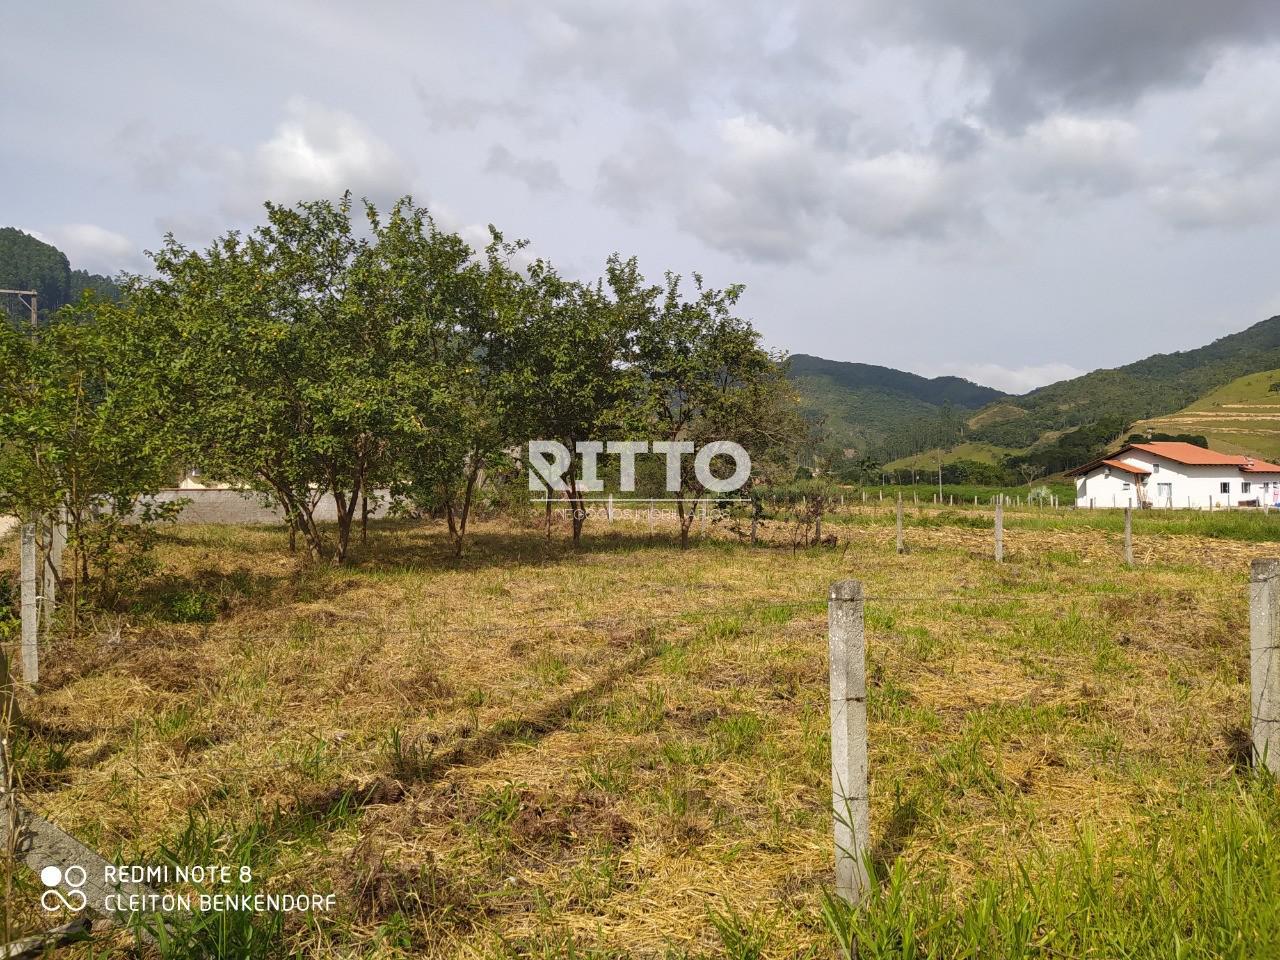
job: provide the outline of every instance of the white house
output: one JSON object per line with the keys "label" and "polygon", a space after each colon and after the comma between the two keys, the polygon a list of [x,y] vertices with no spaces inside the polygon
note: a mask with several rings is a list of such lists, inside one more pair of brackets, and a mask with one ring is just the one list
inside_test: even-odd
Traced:
{"label": "white house", "polygon": [[1136,507],[1214,509],[1229,507],[1280,507],[1280,466],[1247,456],[1222,454],[1185,442],[1147,442],[1127,445],[1117,452],[1068,471],[1066,475],[1076,477],[1076,506],[1085,508]]}

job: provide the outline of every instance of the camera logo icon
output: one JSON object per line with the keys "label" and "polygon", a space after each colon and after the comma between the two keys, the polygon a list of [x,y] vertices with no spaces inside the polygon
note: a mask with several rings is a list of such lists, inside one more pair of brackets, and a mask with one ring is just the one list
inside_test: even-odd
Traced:
{"label": "camera logo icon", "polygon": [[[87,879],[86,871],[80,865],[71,865],[64,870],[55,865],[50,865],[43,868],[40,873],[40,878],[46,889],[41,896],[41,904],[46,911],[55,912],[61,909],[66,909],[74,913],[84,910],[87,904],[87,897],[81,888]],[[69,889],[65,895],[58,887],[64,883]]]}

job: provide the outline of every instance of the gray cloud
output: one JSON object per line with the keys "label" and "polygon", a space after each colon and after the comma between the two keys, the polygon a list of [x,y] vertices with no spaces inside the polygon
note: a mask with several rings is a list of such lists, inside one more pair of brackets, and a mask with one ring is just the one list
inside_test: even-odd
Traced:
{"label": "gray cloud", "polygon": [[[1224,49],[1263,46],[1280,37],[1280,5],[1270,0],[1044,0],[1032,3],[1017,0],[858,0],[854,3],[806,8],[810,21],[806,31],[811,49],[828,60],[840,54],[833,46],[860,31],[873,31],[902,42],[961,51],[971,68],[988,80],[987,113],[1003,124],[1020,126],[1053,111],[1124,107],[1153,89],[1198,84]],[[832,15],[840,26],[830,29]]]}
{"label": "gray cloud", "polygon": [[[87,5],[69,34],[52,4],[17,5],[13,32],[58,40],[12,48],[6,74],[11,124],[42,136],[10,139],[0,158],[0,186],[10,216],[107,267],[131,238],[153,248],[167,226],[192,243],[258,219],[264,198],[287,202],[350,190],[380,202],[411,190],[477,244],[488,222],[535,241],[537,252],[589,274],[608,250],[636,251],[652,269],[701,270],[718,283],[747,282],[745,305],[774,346],[909,367],[996,363],[989,377],[1022,387],[1059,369],[1130,360],[1155,348],[1135,316],[1161,316],[1163,349],[1185,347],[1244,323],[1280,296],[1271,259],[1280,238],[1280,115],[1267,94],[1280,83],[1280,3],[1258,0],[841,0],[607,3],[602,0],[549,0],[542,4],[378,5],[377,13],[335,0],[292,0],[269,7],[240,0],[196,29],[180,5]],[[155,49],[183,64],[163,85],[154,82]],[[82,109],[88,84],[111,111]]]}
{"label": "gray cloud", "polygon": [[494,144],[491,148],[485,167],[486,171],[515,179],[522,183],[531,190],[537,192],[557,191],[565,189],[565,184],[558,167],[555,163],[547,159],[525,155],[519,156],[502,144]]}

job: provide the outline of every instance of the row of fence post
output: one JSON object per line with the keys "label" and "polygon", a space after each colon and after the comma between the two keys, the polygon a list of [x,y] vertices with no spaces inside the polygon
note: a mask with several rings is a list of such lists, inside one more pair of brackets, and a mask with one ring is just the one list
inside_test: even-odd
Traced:
{"label": "row of fence post", "polygon": [[[852,905],[860,903],[869,882],[864,859],[870,848],[870,803],[866,685],[865,595],[859,580],[834,582],[829,592],[828,629],[832,791],[835,850],[836,894]],[[1250,573],[1250,714],[1254,764],[1280,777],[1280,559],[1254,559]]]}

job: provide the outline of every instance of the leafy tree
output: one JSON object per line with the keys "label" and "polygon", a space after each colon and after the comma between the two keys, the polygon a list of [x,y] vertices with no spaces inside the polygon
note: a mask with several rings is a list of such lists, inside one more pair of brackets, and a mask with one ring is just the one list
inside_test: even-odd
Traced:
{"label": "leafy tree", "polygon": [[173,447],[164,427],[163,398],[145,360],[151,345],[142,341],[131,310],[85,295],[78,304],[64,309],[34,338],[28,330],[0,324],[0,513],[13,513],[28,522],[66,506],[76,583],[90,580],[95,568],[112,567],[115,551],[139,531],[125,528],[121,521],[132,513],[137,499],[167,483],[173,467]]}
{"label": "leafy tree", "polygon": [[[378,253],[353,227],[349,194],[337,202],[308,202],[289,208],[267,204],[267,222],[246,236],[230,232],[203,252],[189,250],[170,236],[154,258],[156,279],[136,282],[132,294],[147,314],[158,355],[167,359],[168,402],[184,426],[187,458],[215,478],[246,484],[276,499],[315,557],[326,555],[337,565],[347,559],[354,516],[372,475],[383,461],[401,412],[395,393],[399,369],[389,328],[396,320],[396,311],[382,308],[387,294],[377,283]],[[338,509],[336,537],[330,548],[315,518],[316,507],[327,492]],[[376,232],[377,212],[366,204],[365,213]]]}
{"label": "leafy tree", "polygon": [[[781,359],[770,355],[760,345],[758,332],[733,312],[743,288],[736,285],[720,291],[705,286],[700,275],[694,275],[694,298],[684,298],[679,276],[668,274],[663,288],[644,287],[633,261],[623,262],[615,256],[609,263],[609,282],[625,312],[639,319],[635,356],[644,391],[644,408],[655,438],[693,450],[715,441],[732,441],[743,447],[754,459],[798,441],[803,429]],[[694,457],[680,457],[675,500],[680,523],[681,547],[687,547],[697,500],[711,492],[696,475]]]}
{"label": "leafy tree", "polygon": [[403,406],[394,440],[392,487],[420,506],[446,514],[455,554],[461,556],[470,514],[486,470],[511,460],[508,450],[516,441],[512,412],[520,398],[512,394],[509,365],[517,359],[508,346],[523,317],[524,285],[509,264],[523,243],[508,243],[494,230],[483,258],[474,258],[470,247],[455,234],[439,231],[425,211],[403,202],[393,210],[388,224],[376,231],[376,286],[390,294],[384,305],[395,333],[396,389]]}
{"label": "leafy tree", "polygon": [[[566,280],[548,263],[539,259],[528,268],[524,289],[523,322],[508,332],[502,348],[508,361],[504,381],[511,396],[519,398],[519,411],[513,410],[527,439],[559,441],[572,453],[564,491],[572,516],[572,541],[578,546],[587,513],[587,493],[580,481],[582,458],[576,445],[580,442],[603,442],[620,435],[627,424],[635,422],[636,375],[632,361],[633,326],[628,303],[607,296],[602,284],[588,285]],[[548,518],[553,490],[546,490]]]}

